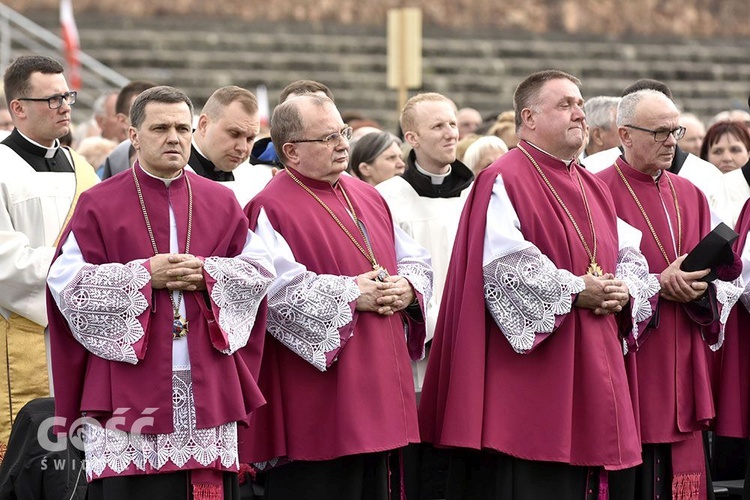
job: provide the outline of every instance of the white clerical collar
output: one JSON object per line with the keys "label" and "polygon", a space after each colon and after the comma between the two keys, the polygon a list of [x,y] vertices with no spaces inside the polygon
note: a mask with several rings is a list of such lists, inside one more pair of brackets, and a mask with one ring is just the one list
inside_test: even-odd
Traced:
{"label": "white clerical collar", "polygon": [[25,139],[32,144],[45,150],[44,158],[53,158],[60,146],[60,142],[59,139],[55,139],[51,147],[44,146],[35,141],[34,141],[17,129],[20,135]]}
{"label": "white clerical collar", "polygon": [[163,178],[155,175],[147,171],[139,164],[138,163],[138,167],[147,175],[153,178],[163,182],[168,187],[170,186],[171,182],[175,180],[180,178],[184,174],[184,170],[181,170],[179,175],[175,177],[171,178]]}
{"label": "white clerical collar", "polygon": [[442,174],[436,174],[429,172],[424,169],[415,161],[415,166],[419,172],[426,176],[430,177],[432,185],[442,185],[446,178],[450,175],[452,170],[452,166],[450,164],[446,173]]}
{"label": "white clerical collar", "polygon": [[544,150],[538,146],[527,140],[526,142],[533,147],[539,151],[558,160],[563,162],[564,163],[569,167],[573,160],[569,159],[563,159],[555,156],[548,152]]}

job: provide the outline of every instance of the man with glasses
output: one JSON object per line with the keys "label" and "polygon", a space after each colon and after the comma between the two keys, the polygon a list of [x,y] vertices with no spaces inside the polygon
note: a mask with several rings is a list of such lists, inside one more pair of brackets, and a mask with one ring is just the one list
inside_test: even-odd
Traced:
{"label": "man with glasses", "polygon": [[245,208],[252,229],[264,239],[272,254],[279,278],[269,290],[268,336],[264,349],[258,386],[270,403],[252,414],[248,431],[240,431],[241,461],[254,462],[267,469],[266,499],[388,499],[388,491],[399,491],[397,476],[388,476],[389,465],[399,463],[398,449],[419,440],[415,397],[409,361],[422,356],[425,331],[423,312],[432,290],[432,272],[426,251],[395,226],[385,202],[370,185],[342,173],[347,170],[350,132],[330,98],[305,94],[288,100],[274,109],[270,134],[285,168]]}
{"label": "man with glasses", "polygon": [[0,144],[0,259],[3,263],[1,277],[3,285],[0,294],[0,344],[2,348],[0,369],[0,449],[6,441],[15,415],[27,401],[50,394],[45,343],[45,329],[47,322],[45,299],[45,281],[58,236],[80,193],[98,181],[91,166],[73,151],[60,146],[59,139],[70,131],[71,107],[76,101],[76,93],[68,88],[61,63],[45,56],[31,55],[18,57],[6,70],[4,76],[5,97],[15,128]]}
{"label": "man with glasses", "polygon": [[[682,150],[678,144],[675,148],[672,163],[669,168],[670,172],[678,175],[690,181],[704,193],[714,214],[714,221],[723,220],[729,222],[731,218],[731,210],[725,201],[724,184],[723,174],[711,164],[695,155]],[[622,152],[622,147],[618,146],[587,156],[584,162],[585,167],[592,173],[596,173],[612,165],[614,161]],[[644,78],[636,81],[624,89],[622,97],[640,90],[650,89],[660,92],[673,101],[673,95],[670,88],[664,83],[657,80]]]}
{"label": "man with glasses", "polygon": [[682,498],[683,492],[694,492],[684,498],[706,498],[711,490],[701,432],[714,417],[709,356],[722,345],[724,327],[729,311],[738,298],[741,291],[723,280],[736,279],[740,266],[734,275],[723,267],[716,269],[720,278],[708,283],[700,279],[708,275],[709,269],[687,272],[680,269],[685,257],[712,228],[711,215],[705,195],[693,184],[669,171],[675,154],[677,142],[685,133],[685,128],[679,125],[679,111],[670,99],[658,91],[647,89],[625,95],[618,108],[617,125],[624,152],[610,167],[596,175],[609,185],[619,217],[642,232],[641,250],[648,261],[650,271],[660,282],[660,291],[654,317],[645,330],[640,333],[638,345],[628,355],[627,367],[643,445],[643,465],[637,469],[637,499]]}
{"label": "man with glasses", "polygon": [[[280,93],[278,103],[282,104],[289,99],[299,96],[311,94],[328,97],[332,101],[336,102],[330,89],[323,83],[312,80],[296,80],[287,85]],[[270,137],[264,137],[256,142],[253,148],[250,161],[254,164],[263,164],[268,165],[274,168],[282,167],[273,143]]]}

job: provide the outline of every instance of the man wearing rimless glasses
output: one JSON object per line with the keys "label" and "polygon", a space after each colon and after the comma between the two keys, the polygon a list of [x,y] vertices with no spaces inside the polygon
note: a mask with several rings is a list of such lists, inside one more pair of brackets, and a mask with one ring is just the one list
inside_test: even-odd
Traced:
{"label": "man wearing rimless glasses", "polygon": [[0,259],[3,263],[1,278],[4,285],[0,294],[0,345],[8,346],[0,361],[0,454],[7,439],[16,413],[31,399],[49,395],[51,386],[46,363],[45,332],[47,321],[45,298],[46,274],[52,259],[57,238],[81,191],[98,181],[93,170],[84,159],[71,150],[61,147],[59,138],[67,134],[71,123],[71,107],[76,101],[76,93],[68,88],[61,63],[47,57],[33,55],[19,57],[7,69],[4,75],[4,85],[7,103],[14,126],[13,132],[0,144]]}
{"label": "man wearing rimless glasses", "polygon": [[419,440],[415,397],[409,360],[422,357],[425,334],[424,308],[432,293],[432,272],[428,253],[395,225],[384,199],[370,185],[343,173],[348,167],[351,128],[346,126],[332,100],[316,95],[300,95],[276,107],[271,120],[271,137],[284,167],[244,209],[252,227],[270,249],[279,278],[269,287],[267,335],[258,383],[269,404],[251,416],[248,429],[238,430],[241,461],[253,462],[267,471],[266,500],[388,499],[388,492],[397,492],[400,482],[389,471],[389,466],[399,471],[400,448]]}
{"label": "man wearing rimless glasses", "polygon": [[[725,202],[724,183],[723,175],[708,162],[695,155],[684,151],[677,143],[668,171],[688,180],[701,190],[705,194],[712,212],[714,223],[724,220],[728,222],[732,220],[731,207]],[[599,152],[585,158],[582,163],[591,173],[596,173],[612,165],[615,159],[622,154],[623,148],[620,146]],[[665,95],[668,99],[673,100],[673,96],[670,88],[662,82],[645,78],[636,81],[624,89],[622,95],[624,97],[640,90],[649,89],[657,91]],[[684,137],[685,131],[679,132],[675,131],[675,139],[678,140]],[[630,130],[638,130],[631,127]],[[663,135],[658,139],[664,139]]]}
{"label": "man wearing rimless glasses", "polygon": [[656,90],[644,89],[626,95],[619,104],[617,119],[619,135],[624,151],[611,166],[596,175],[610,187],[618,217],[643,233],[640,248],[648,262],[650,275],[659,280],[660,290],[652,321],[640,333],[636,344],[625,360],[640,429],[643,464],[636,468],[636,499],[681,498],[690,490],[695,494],[684,498],[710,498],[711,486],[701,432],[715,416],[711,371],[712,353],[722,346],[728,313],[742,291],[729,283],[739,275],[742,266],[735,261],[731,266],[714,266],[717,278],[709,283],[702,279],[710,272],[706,269],[683,271],[682,264],[686,255],[710,232],[713,224],[706,196],[688,180],[670,172],[678,141],[684,134],[685,128],[678,125],[679,111],[670,99]]}

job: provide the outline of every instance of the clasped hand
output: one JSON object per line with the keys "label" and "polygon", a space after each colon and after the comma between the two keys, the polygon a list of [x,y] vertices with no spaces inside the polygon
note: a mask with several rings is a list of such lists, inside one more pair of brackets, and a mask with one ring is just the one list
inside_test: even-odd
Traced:
{"label": "clasped hand", "polygon": [[608,273],[598,277],[587,274],[582,277],[584,281],[586,288],[578,294],[578,298],[575,304],[577,307],[591,309],[598,315],[605,315],[620,312],[629,300],[629,291],[626,284],[620,280],[615,278],[613,274]]}
{"label": "clasped hand", "polygon": [[356,302],[356,310],[375,312],[384,315],[392,315],[410,305],[416,297],[411,284],[404,278],[400,276],[389,276],[382,282],[375,280],[379,271],[370,271],[357,276],[356,281],[360,291],[360,295]]}
{"label": "clasped hand", "polygon": [[709,273],[710,269],[688,272],[679,269],[686,256],[687,255],[683,255],[671,263],[660,275],[659,280],[661,288],[660,292],[660,296],[665,299],[677,302],[685,303],[693,301],[701,298],[708,288],[708,283],[699,280]]}
{"label": "clasped hand", "polygon": [[189,254],[158,254],[150,259],[152,289],[159,289],[166,288],[170,290],[177,290],[188,291],[205,290],[206,286],[203,274],[203,262],[194,256]]}

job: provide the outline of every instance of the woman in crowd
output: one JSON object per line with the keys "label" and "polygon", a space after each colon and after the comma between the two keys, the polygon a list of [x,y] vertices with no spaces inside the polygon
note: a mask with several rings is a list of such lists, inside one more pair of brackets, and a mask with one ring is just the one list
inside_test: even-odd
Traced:
{"label": "woman in crowd", "polygon": [[357,177],[372,185],[376,185],[392,177],[404,174],[405,164],[402,157],[401,142],[396,136],[388,132],[383,131],[370,133],[357,140],[352,148],[350,156],[350,169]]}
{"label": "woman in crowd", "polygon": [[745,171],[750,170],[750,132],[744,122],[736,121],[721,121],[712,125],[707,132],[701,148],[701,157],[716,166],[724,175],[725,194],[724,199],[728,220],[726,221],[730,226],[735,223],[745,202],[750,196],[750,185]]}
{"label": "woman in crowd", "polygon": [[490,135],[479,138],[468,147],[464,156],[464,164],[468,167],[477,175],[501,156],[508,152],[508,148],[504,141],[495,135]]}
{"label": "woman in crowd", "polygon": [[701,148],[701,158],[710,162],[725,174],[731,171],[738,169],[746,164],[750,158],[750,133],[747,127],[743,122],[733,121],[720,121],[711,126],[707,132]]}

